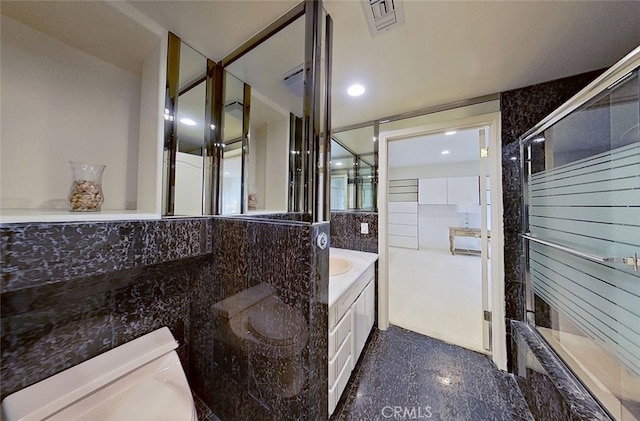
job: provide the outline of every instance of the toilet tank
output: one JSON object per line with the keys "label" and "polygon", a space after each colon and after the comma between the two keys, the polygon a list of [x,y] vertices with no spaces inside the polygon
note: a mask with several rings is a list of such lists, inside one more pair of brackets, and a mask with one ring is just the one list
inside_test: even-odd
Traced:
{"label": "toilet tank", "polygon": [[[48,417],[64,419],[92,419],[91,414],[100,414],[100,419],[119,419],[107,413],[117,413],[119,417],[133,413],[136,419],[157,419],[148,412],[161,411],[153,396],[168,396],[163,403],[172,411],[180,410],[188,415],[183,419],[190,420],[196,414],[188,384],[175,350],[178,345],[167,326],[157,330],[104,353],[6,397],[1,404],[7,420],[41,420]],[[151,399],[155,401],[148,405],[145,399]]]}

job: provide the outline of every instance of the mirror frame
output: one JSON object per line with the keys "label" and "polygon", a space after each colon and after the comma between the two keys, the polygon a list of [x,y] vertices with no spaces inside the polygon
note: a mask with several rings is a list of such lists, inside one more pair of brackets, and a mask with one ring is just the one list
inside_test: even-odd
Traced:
{"label": "mirror frame", "polygon": [[[203,186],[201,215],[213,214],[218,204],[216,198],[220,189],[219,170],[215,169],[219,167],[222,152],[220,136],[220,131],[215,128],[220,127],[222,106],[216,98],[222,91],[222,72],[220,66],[206,57],[205,114],[203,140]],[[167,76],[164,117],[164,129],[162,207],[162,216],[174,216],[175,206],[175,177],[178,146],[177,127],[178,122],[176,118],[178,109],[180,64],[180,56],[182,40],[174,33],[168,32],[167,66]]]}

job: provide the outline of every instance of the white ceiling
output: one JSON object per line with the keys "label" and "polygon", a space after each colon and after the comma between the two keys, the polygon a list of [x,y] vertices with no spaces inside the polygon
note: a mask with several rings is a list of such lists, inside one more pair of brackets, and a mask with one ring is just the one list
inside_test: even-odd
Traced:
{"label": "white ceiling", "polygon": [[[452,135],[446,135],[442,133],[413,137],[389,142],[388,151],[388,164],[389,168],[443,165],[464,162],[478,161],[480,152],[479,133],[477,129],[458,131]],[[441,154],[445,150],[450,152],[447,154]]]}
{"label": "white ceiling", "polygon": [[141,75],[143,58],[158,41],[158,35],[129,18],[106,2],[98,1],[11,1],[1,0],[0,5],[0,13],[33,28],[60,41],[99,58],[134,74]]}
{"label": "white ceiling", "polygon": [[[332,114],[334,128],[516,88],[610,66],[640,43],[640,1],[621,2],[615,1],[404,1],[405,25],[372,38],[368,30],[361,4],[354,0],[325,0],[325,7],[334,20]],[[266,26],[298,4],[298,0],[286,1],[262,0],[146,1],[113,2],[116,7],[110,9],[101,2],[51,1],[26,1],[10,2],[3,0],[0,4],[3,13],[132,72],[139,73],[140,59],[155,41],[153,32],[134,27],[128,18],[117,23],[116,11],[129,5],[180,37],[198,51],[215,61],[219,61]],[[355,80],[363,83],[368,91],[359,98],[346,97],[345,88]],[[274,62],[280,60],[282,55],[273,55]]]}
{"label": "white ceiling", "polygon": [[[404,1],[405,25],[373,38],[369,33],[361,4],[354,0],[324,0],[325,8],[334,20],[332,112],[333,127],[340,127],[432,106],[499,92],[610,66],[640,43],[640,2],[594,1]],[[299,2],[295,1],[132,1],[132,5],[180,36],[195,48],[217,62]],[[345,90],[349,84],[356,81],[363,83],[368,90],[363,96],[355,99],[347,96]]]}

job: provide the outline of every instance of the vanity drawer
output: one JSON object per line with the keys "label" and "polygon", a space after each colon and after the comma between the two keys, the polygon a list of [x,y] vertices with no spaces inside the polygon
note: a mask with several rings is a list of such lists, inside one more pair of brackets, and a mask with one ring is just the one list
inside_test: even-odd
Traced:
{"label": "vanity drawer", "polygon": [[337,377],[335,383],[332,388],[329,388],[329,406],[328,410],[329,414],[332,414],[347,384],[351,374],[351,362],[349,358],[340,372]]}
{"label": "vanity drawer", "polygon": [[336,327],[329,333],[329,342],[328,340],[329,348],[329,360],[332,359],[347,337],[352,329],[352,311],[347,311]]}
{"label": "vanity drawer", "polygon": [[334,385],[344,367],[345,364],[348,364],[351,371],[351,352],[352,350],[351,337],[350,333],[340,348],[337,352],[334,358],[329,360],[329,368],[328,383],[330,388]]}

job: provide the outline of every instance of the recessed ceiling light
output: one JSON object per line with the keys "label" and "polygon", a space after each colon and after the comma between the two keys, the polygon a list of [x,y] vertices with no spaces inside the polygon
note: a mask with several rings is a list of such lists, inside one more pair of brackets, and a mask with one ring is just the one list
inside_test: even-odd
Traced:
{"label": "recessed ceiling light", "polygon": [[333,165],[337,166],[341,166],[344,164],[341,162],[335,162],[335,164]]}
{"label": "recessed ceiling light", "polygon": [[440,153],[443,155],[447,155],[450,154],[450,151],[448,150],[444,150]]}
{"label": "recessed ceiling light", "polygon": [[193,126],[197,124],[196,123],[194,120],[187,118],[184,118],[180,119],[180,122],[184,124],[189,126]]}
{"label": "recessed ceiling light", "polygon": [[365,91],[365,87],[359,84],[354,84],[349,87],[347,91],[348,95],[353,96],[358,96],[362,95]]}
{"label": "recessed ceiling light", "polygon": [[445,135],[449,136],[453,135],[457,133],[457,131],[453,130],[451,131],[447,131],[446,130]]}

